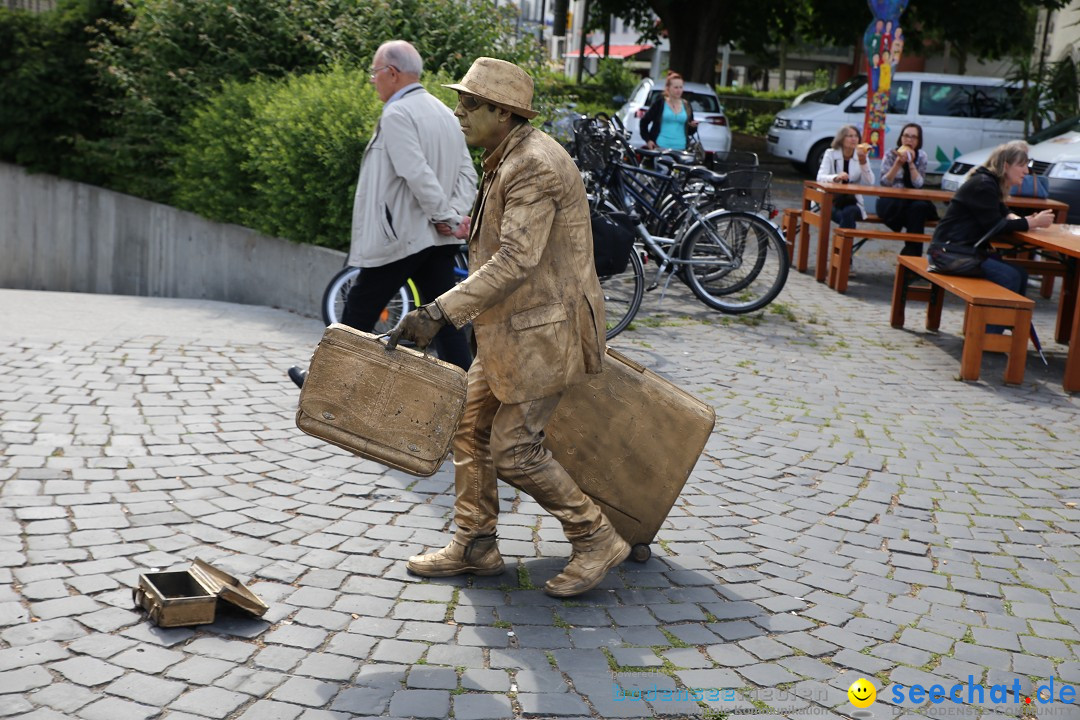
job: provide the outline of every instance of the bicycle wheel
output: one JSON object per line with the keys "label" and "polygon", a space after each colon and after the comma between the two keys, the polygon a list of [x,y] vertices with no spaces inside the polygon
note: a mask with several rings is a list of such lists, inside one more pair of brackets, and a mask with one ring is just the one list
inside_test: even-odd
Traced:
{"label": "bicycle wheel", "polygon": [[751,213],[722,211],[708,215],[690,229],[683,241],[680,257],[684,262],[681,277],[700,300],[708,306],[726,313],[739,314],[755,311],[769,304],[781,291],[787,279],[789,264],[786,248],[782,236],[771,223]]}
{"label": "bicycle wheel", "polygon": [[606,324],[606,337],[609,341],[629,326],[639,309],[642,301],[645,283],[644,270],[639,251],[635,247],[630,254],[627,268],[621,273],[599,278],[604,297]]}
{"label": "bicycle wheel", "polygon": [[[326,325],[340,322],[349,291],[359,275],[359,268],[345,267],[335,275],[325,290],[321,305],[323,320]],[[381,313],[374,329],[375,334],[387,333],[395,327],[402,317],[414,307],[412,298],[413,293],[408,285],[404,285],[398,291]]]}

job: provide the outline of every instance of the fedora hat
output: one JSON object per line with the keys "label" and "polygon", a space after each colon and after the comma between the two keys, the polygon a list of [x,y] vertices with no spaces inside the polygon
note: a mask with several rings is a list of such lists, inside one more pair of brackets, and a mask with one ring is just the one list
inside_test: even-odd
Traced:
{"label": "fedora hat", "polygon": [[528,119],[533,118],[539,113],[531,107],[533,92],[533,80],[525,71],[513,63],[489,57],[479,57],[473,63],[465,75],[459,83],[445,85],[443,86],[459,92],[469,94]]}

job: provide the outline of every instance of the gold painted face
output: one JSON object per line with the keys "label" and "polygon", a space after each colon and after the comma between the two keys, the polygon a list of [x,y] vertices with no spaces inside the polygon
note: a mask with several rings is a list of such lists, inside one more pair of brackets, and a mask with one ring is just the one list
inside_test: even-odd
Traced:
{"label": "gold painted face", "polygon": [[876,690],[872,683],[864,678],[860,678],[849,687],[848,692],[849,701],[857,708],[867,708],[875,702],[876,698]]}

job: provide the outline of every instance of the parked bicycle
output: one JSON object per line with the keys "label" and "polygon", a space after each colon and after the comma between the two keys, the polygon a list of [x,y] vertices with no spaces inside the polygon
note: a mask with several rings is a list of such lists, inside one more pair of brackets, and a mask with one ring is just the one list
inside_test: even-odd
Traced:
{"label": "parked bicycle", "polygon": [[[703,303],[722,312],[739,314],[759,310],[777,297],[788,277],[788,258],[783,239],[776,227],[758,213],[767,214],[767,197],[770,174],[752,170],[734,171],[724,174],[670,160],[658,163],[658,170],[641,167],[621,132],[602,120],[581,121],[575,141],[579,163],[595,206],[609,212],[625,212],[635,218],[638,250],[624,272],[601,279],[610,327],[617,333],[629,325],[640,306],[643,292],[662,286],[666,290],[673,277],[679,277]],[[642,260],[655,262],[657,268],[647,285]],[[738,173],[745,173],[740,183],[731,182]]]}

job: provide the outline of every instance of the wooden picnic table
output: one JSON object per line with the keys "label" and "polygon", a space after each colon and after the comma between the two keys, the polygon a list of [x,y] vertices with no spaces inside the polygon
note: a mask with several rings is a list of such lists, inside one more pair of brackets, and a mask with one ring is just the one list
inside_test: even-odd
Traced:
{"label": "wooden picnic table", "polygon": [[[930,200],[932,202],[949,202],[954,193],[945,189],[890,187],[878,185],[856,185],[806,180],[804,186],[795,264],[799,272],[805,272],[808,265],[810,227],[817,227],[817,253],[815,263],[815,277],[820,283],[825,281],[828,267],[829,241],[833,200],[836,195],[854,193],[867,196]],[[1057,200],[1010,196],[1006,204],[1013,209],[1054,209],[1056,222],[1065,222],[1068,212],[1068,205]],[[818,209],[813,209],[816,202]]]}
{"label": "wooden picnic table", "polygon": [[1066,267],[1063,290],[1060,295],[1055,336],[1056,341],[1069,345],[1063,382],[1064,389],[1069,392],[1080,392],[1080,314],[1076,309],[1077,298],[1080,293],[1080,273],[1077,268],[1080,257],[1080,225],[1056,224],[1046,228],[1012,233],[1016,240],[1037,247],[1043,257],[1057,257]]}

